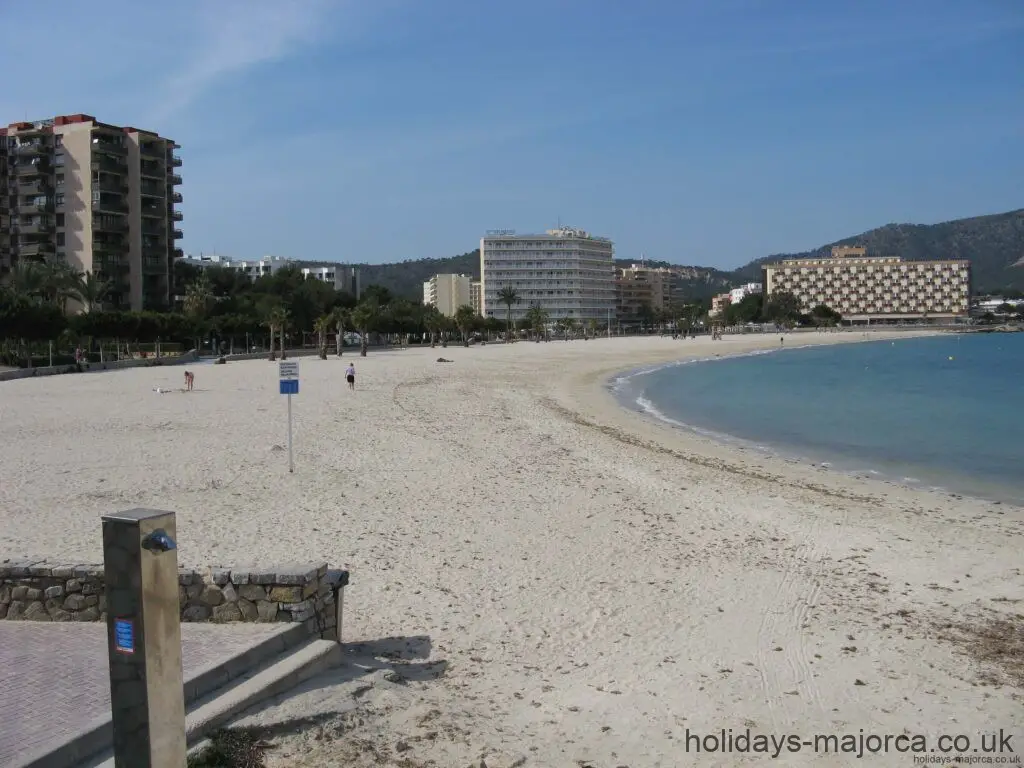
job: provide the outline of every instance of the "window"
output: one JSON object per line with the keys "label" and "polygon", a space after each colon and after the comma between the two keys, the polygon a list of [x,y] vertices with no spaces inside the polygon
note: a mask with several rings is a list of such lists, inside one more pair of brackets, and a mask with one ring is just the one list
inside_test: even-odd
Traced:
{"label": "window", "polygon": [[101,192],[97,190],[92,192],[92,202],[95,204],[99,203],[101,199]]}
{"label": "window", "polygon": [[59,227],[65,227],[65,213],[58,213],[56,216],[56,225]]}
{"label": "window", "polygon": [[61,232],[56,234],[56,242],[57,246],[65,246],[65,233]]}
{"label": "window", "polygon": [[63,143],[63,137],[60,133],[54,136],[55,147],[62,147]]}
{"label": "window", "polygon": [[56,186],[60,187],[65,185],[65,175],[62,173],[57,173],[56,176]]}
{"label": "window", "polygon": [[63,166],[65,163],[65,156],[63,152],[57,152],[54,157],[54,164],[57,166]]}
{"label": "window", "polygon": [[55,204],[59,206],[64,206],[64,193],[57,193],[55,196]]}

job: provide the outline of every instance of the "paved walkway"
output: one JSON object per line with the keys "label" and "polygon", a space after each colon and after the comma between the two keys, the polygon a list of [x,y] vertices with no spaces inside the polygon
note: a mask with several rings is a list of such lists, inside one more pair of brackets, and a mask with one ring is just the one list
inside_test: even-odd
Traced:
{"label": "paved walkway", "polygon": [[[41,750],[64,743],[89,726],[110,716],[110,702],[105,623],[56,623],[0,621],[0,736],[0,766],[17,765]],[[206,666],[232,658],[288,625],[234,625],[183,624],[181,628],[184,677],[186,681]]]}

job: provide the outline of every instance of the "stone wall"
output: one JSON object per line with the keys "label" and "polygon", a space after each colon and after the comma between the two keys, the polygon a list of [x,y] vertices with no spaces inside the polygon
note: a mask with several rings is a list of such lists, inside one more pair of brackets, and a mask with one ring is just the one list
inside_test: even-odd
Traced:
{"label": "stone wall", "polygon": [[[326,563],[269,568],[234,568],[180,569],[178,578],[181,620],[191,622],[302,622],[311,635],[338,640],[342,590],[348,583],[348,571],[330,569]],[[0,563],[0,619],[51,621],[105,621],[107,616],[103,565],[62,565],[42,562]]]}
{"label": "stone wall", "polygon": [[198,361],[198,355],[194,349],[179,355],[170,355],[159,357],[135,358],[102,362],[83,363],[79,366],[72,364],[0,371],[0,382],[28,378],[72,373],[127,369],[145,367],[181,365]]}

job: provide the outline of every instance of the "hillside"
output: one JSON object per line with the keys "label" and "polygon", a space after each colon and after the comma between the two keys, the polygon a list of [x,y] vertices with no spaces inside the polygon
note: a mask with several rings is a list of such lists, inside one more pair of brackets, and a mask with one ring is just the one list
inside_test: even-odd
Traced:
{"label": "hillside", "polygon": [[[761,279],[761,264],[782,259],[827,255],[833,245],[865,245],[871,255],[898,255],[910,260],[949,258],[969,259],[972,263],[974,287],[977,292],[994,292],[1005,289],[1024,289],[1024,208],[1006,213],[962,219],[931,225],[891,224],[822,246],[816,250],[793,254],[777,254],[757,259],[732,272],[708,267],[682,267],[662,261],[647,261],[650,266],[673,266],[684,272],[679,283],[686,298],[706,298],[732,285]],[[479,249],[452,257],[420,259],[388,264],[357,264],[361,272],[363,285],[382,285],[397,295],[418,299],[422,297],[422,283],[437,273],[463,273],[479,279]],[[627,266],[635,260],[616,259],[617,266]]]}
{"label": "hillside", "polygon": [[1024,209],[1004,213],[956,220],[931,225],[891,224],[834,242],[812,251],[794,254],[778,254],[756,260],[732,273],[736,281],[759,279],[762,264],[783,259],[828,255],[833,245],[864,245],[872,255],[898,255],[910,260],[941,259],[946,258],[967,259],[971,261],[975,292],[994,292],[1005,289],[1024,289]]}

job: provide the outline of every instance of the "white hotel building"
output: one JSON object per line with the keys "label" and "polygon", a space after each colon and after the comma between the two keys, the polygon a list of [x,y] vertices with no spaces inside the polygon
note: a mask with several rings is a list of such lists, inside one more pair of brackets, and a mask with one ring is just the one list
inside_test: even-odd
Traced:
{"label": "white hotel building", "polygon": [[506,319],[508,310],[498,296],[503,288],[514,288],[520,301],[511,308],[512,321],[522,320],[532,305],[537,305],[547,311],[550,320],[566,319],[607,321],[615,317],[616,307],[614,248],[611,240],[593,236],[580,229],[558,228],[543,234],[516,235],[512,230],[490,231],[481,241],[480,249],[481,269],[481,314],[486,318]]}

